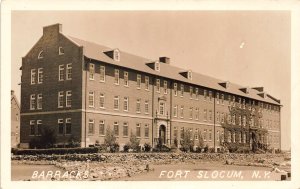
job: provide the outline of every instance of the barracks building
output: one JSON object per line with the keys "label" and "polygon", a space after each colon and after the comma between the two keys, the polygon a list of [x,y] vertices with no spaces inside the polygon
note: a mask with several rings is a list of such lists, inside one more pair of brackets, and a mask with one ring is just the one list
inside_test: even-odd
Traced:
{"label": "barracks building", "polygon": [[[103,143],[107,127],[113,130],[121,147],[129,142],[131,133],[135,134],[140,140],[140,144],[148,143],[154,147],[161,140],[164,145],[171,146],[177,138],[179,142],[183,137],[185,129],[191,131],[196,142],[201,136],[205,144],[216,149],[220,148],[220,142],[224,141],[236,143],[251,143],[251,132],[224,131],[224,124],[255,129],[263,128],[269,132],[256,137],[257,139],[273,148],[280,149],[281,134],[280,111],[281,105],[279,100],[266,93],[263,87],[249,88],[203,75],[189,70],[185,70],[171,65],[169,57],[159,57],[155,60],[151,60],[127,53],[117,49],[113,49],[80,39],[63,35],[61,23],[43,27],[43,35],[31,49],[22,59],[21,94],[21,112],[20,137],[21,147],[28,148],[31,140],[36,137],[40,137],[43,127],[54,129],[58,147],[70,142],[70,138],[76,138],[83,148],[96,143]],[[257,111],[261,116],[257,119],[248,117],[242,113],[231,114],[232,108],[248,111]]]}

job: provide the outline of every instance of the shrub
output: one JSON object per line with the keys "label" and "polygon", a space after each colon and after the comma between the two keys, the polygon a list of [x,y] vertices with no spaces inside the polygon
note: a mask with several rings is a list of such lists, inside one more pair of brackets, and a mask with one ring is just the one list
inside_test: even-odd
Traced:
{"label": "shrub", "polygon": [[204,148],[204,152],[207,153],[209,148],[208,147],[207,143],[206,146]]}
{"label": "shrub", "polygon": [[170,148],[165,145],[161,145],[161,146],[158,147],[158,146],[155,148],[153,148],[153,152],[170,152],[171,150],[171,148]]}
{"label": "shrub", "polygon": [[94,153],[98,153],[99,151],[99,149],[95,147],[91,148],[58,148],[40,149],[12,149],[11,153],[12,152],[15,155],[36,155],[40,154],[49,155],[56,154],[60,155],[69,154],[81,154]]}
{"label": "shrub", "polygon": [[129,145],[131,149],[135,152],[139,152],[141,149],[139,145],[140,145],[140,140],[135,136],[137,135],[135,135],[131,132],[130,138],[130,142]]}
{"label": "shrub", "polygon": [[109,125],[106,130],[105,139],[104,137],[104,142],[105,146],[109,148],[109,151],[113,153],[117,151],[119,151],[119,145],[116,141],[116,138],[113,130],[110,130],[110,129]]}
{"label": "shrub", "polygon": [[152,148],[150,144],[149,143],[145,143],[144,146],[144,150],[145,152],[149,152],[151,149]]}
{"label": "shrub", "polygon": [[187,131],[184,131],[184,135],[182,140],[181,141],[181,147],[180,149],[185,152],[189,152],[193,147],[194,146],[194,142],[195,141],[191,140],[191,136],[192,134],[189,130],[185,130]]}
{"label": "shrub", "polygon": [[123,147],[123,151],[125,152],[129,152],[128,151],[130,148],[130,144],[125,144]]}

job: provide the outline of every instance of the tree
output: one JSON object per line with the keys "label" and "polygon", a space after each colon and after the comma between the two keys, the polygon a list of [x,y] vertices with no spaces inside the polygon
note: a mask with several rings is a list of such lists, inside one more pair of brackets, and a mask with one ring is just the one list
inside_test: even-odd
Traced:
{"label": "tree", "polygon": [[203,149],[204,147],[205,146],[203,137],[201,133],[200,132],[199,139],[198,138],[199,142],[198,140],[199,145],[198,143],[199,147],[199,148]]}
{"label": "tree", "polygon": [[119,146],[116,140],[115,134],[113,130],[111,130],[109,126],[108,126],[106,130],[105,138],[104,139],[104,143],[106,147],[109,147],[110,151],[110,152],[114,152],[118,151]]}
{"label": "tree", "polygon": [[194,144],[194,142],[192,138],[192,132],[188,130],[186,130],[185,132],[184,130],[184,135],[182,140],[181,143],[181,149],[186,152],[188,152],[193,148]]}
{"label": "tree", "polygon": [[130,141],[129,145],[132,150],[133,148],[133,151],[140,151],[140,145],[139,147],[140,143],[140,139],[137,138],[136,135],[134,135],[131,131],[130,140]]}

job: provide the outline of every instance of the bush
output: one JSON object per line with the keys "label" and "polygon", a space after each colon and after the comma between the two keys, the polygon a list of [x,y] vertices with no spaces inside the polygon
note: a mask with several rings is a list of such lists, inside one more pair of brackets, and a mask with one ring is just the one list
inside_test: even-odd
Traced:
{"label": "bush", "polygon": [[185,152],[187,152],[191,151],[192,148],[193,150],[194,142],[195,141],[191,140],[192,136],[191,138],[192,133],[188,130],[186,130],[185,132],[184,130],[184,135],[182,140],[181,141],[181,147],[180,149]]}
{"label": "bush", "polygon": [[135,152],[137,152],[141,151],[140,142],[140,140],[135,136],[137,135],[134,135],[131,131],[130,140],[130,141],[129,145],[131,149]]}
{"label": "bush", "polygon": [[170,148],[165,145],[161,145],[161,146],[158,147],[158,146],[155,148],[153,148],[153,152],[170,152],[171,150],[171,148]]}
{"label": "bush", "polygon": [[99,148],[95,147],[91,148],[58,148],[40,149],[12,149],[11,152],[12,153],[15,155],[36,155],[40,154],[49,155],[56,154],[60,155],[69,154],[84,154],[93,153],[97,153],[99,152]]}
{"label": "bush", "polygon": [[209,148],[207,144],[204,148],[204,152],[207,153]]}
{"label": "bush", "polygon": [[113,153],[117,151],[119,151],[119,145],[116,141],[116,138],[113,130],[110,130],[110,129],[109,125],[106,130],[105,139],[104,137],[104,142],[105,146],[109,148],[109,151]]}
{"label": "bush", "polygon": [[144,146],[144,151],[147,152],[151,151],[151,147],[152,148],[150,144],[149,143],[145,143]]}
{"label": "bush", "polygon": [[130,148],[130,144],[125,144],[123,147],[123,151],[126,152],[128,152]]}
{"label": "bush", "polygon": [[236,153],[250,153],[250,147],[242,146],[240,147],[238,147],[236,151]]}

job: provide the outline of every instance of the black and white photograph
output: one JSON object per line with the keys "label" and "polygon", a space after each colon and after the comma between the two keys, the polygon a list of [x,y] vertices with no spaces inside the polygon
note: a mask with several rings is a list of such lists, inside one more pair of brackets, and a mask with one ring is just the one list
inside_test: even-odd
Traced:
{"label": "black and white photograph", "polygon": [[[293,155],[298,140],[294,130],[296,126],[292,113],[299,112],[293,101],[299,87],[299,81],[293,77],[293,70],[299,69],[294,57],[294,36],[295,11],[290,9],[258,10],[236,9],[231,10],[213,9],[135,9],[84,8],[78,7],[73,10],[69,8],[45,9],[44,5],[15,8],[2,6],[2,16],[9,9],[8,21],[0,24],[9,27],[10,33],[1,45],[1,53],[7,62],[1,61],[1,101],[10,95],[10,106],[1,105],[1,170],[5,164],[8,168],[6,172],[9,184],[24,183],[39,187],[42,182],[62,184],[77,181],[78,185],[87,186],[84,181],[97,181],[90,184],[98,188],[110,183],[135,183],[143,187],[142,181],[158,185],[178,184],[177,188],[199,186],[207,181],[216,184],[228,183],[226,189],[245,183],[254,183],[252,187],[262,188],[271,186],[285,188],[300,187],[294,182],[299,174],[294,171],[299,168]],[[4,53],[5,41],[9,41],[10,53]]]}

